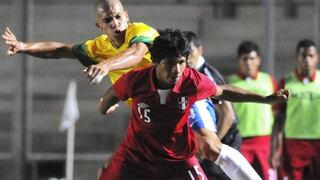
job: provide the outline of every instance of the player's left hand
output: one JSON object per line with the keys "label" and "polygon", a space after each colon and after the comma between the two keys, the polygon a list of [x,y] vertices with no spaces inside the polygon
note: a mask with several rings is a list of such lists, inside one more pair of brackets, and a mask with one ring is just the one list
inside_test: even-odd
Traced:
{"label": "player's left hand", "polygon": [[99,64],[89,66],[82,71],[87,75],[87,76],[89,79],[91,84],[98,84],[102,81],[103,77],[107,75],[109,71],[108,70],[107,66],[101,63]]}
{"label": "player's left hand", "polygon": [[202,157],[203,159],[207,159],[211,161],[215,161],[219,155],[219,154],[221,150],[222,144],[216,134],[210,130],[203,128],[200,129],[196,131],[196,136],[198,151]]}
{"label": "player's left hand", "polygon": [[289,94],[290,94],[288,90],[284,89],[281,89],[272,94],[266,97],[266,98],[269,103],[273,103],[284,102],[288,100],[289,96]]}

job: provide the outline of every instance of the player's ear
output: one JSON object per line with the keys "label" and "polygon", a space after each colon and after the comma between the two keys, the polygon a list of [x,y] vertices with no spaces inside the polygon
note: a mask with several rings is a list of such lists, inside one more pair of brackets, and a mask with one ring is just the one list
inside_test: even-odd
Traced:
{"label": "player's ear", "polygon": [[99,30],[102,30],[102,28],[100,24],[96,22],[95,25]]}
{"label": "player's ear", "polygon": [[201,46],[199,46],[199,51],[202,55],[203,53],[203,47]]}
{"label": "player's ear", "polygon": [[129,19],[128,11],[126,9],[124,12],[125,17],[126,15],[127,22],[131,21]]}
{"label": "player's ear", "polygon": [[259,67],[261,65],[261,61],[262,61],[260,56],[259,55],[257,59],[258,63]]}

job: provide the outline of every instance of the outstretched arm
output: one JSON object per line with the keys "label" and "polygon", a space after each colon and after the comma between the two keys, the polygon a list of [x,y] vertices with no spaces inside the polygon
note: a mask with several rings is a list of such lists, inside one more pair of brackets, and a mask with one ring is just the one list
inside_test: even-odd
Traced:
{"label": "outstretched arm", "polygon": [[114,106],[120,101],[118,97],[115,94],[115,92],[112,85],[104,94],[101,98],[100,100],[99,107],[99,111],[103,114],[107,114],[113,111],[114,111]]}
{"label": "outstretched arm", "polygon": [[216,96],[220,99],[226,100],[234,102],[247,102],[266,103],[274,103],[287,101],[289,95],[289,91],[284,89],[281,89],[274,93],[268,96],[263,96],[246,90],[230,85],[225,84],[227,85],[218,85],[217,88],[217,92]]}
{"label": "outstretched arm", "polygon": [[95,78],[107,75],[109,71],[110,71],[132,67],[136,65],[143,59],[144,55],[148,52],[148,48],[146,44],[144,43],[138,42],[140,43],[135,43],[130,46],[130,47],[118,54],[108,59],[103,60],[101,63],[87,67],[84,71],[88,76],[92,82]]}
{"label": "outstretched arm", "polygon": [[7,27],[5,31],[2,35],[3,40],[4,39],[5,43],[8,47],[7,54],[11,56],[17,53],[21,53],[25,54],[44,59],[48,59],[69,58],[74,58],[74,57],[71,50],[73,45],[69,44],[65,44],[57,42],[22,42],[18,40],[13,32]]}

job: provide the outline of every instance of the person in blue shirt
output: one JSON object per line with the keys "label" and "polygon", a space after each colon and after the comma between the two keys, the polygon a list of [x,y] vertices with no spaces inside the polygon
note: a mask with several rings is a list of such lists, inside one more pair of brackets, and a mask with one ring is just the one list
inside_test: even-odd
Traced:
{"label": "person in blue shirt", "polygon": [[[238,119],[236,115],[230,102],[216,100],[206,99],[205,100],[197,101],[192,107],[190,114],[189,121],[191,128],[197,132],[201,129],[206,131],[207,130],[211,131],[212,134],[216,134],[218,138],[221,142],[216,141],[216,145],[222,143],[228,145],[233,148],[239,151],[241,141],[241,137],[237,128]],[[223,77],[219,71],[208,63],[207,63],[202,55],[203,51],[200,41],[195,33],[190,31],[185,32],[186,37],[191,44],[191,53],[188,59],[188,66],[195,69],[204,74],[211,80],[217,84],[221,85],[226,83]],[[201,159],[200,162],[203,169],[209,179],[229,180],[230,179],[220,167],[211,161],[207,159]]]}

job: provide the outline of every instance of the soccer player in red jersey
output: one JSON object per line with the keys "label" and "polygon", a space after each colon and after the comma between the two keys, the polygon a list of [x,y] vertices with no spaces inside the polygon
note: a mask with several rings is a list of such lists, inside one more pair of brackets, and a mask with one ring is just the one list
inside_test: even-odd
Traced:
{"label": "soccer player in red jersey", "polygon": [[[100,101],[99,108],[100,112],[104,114],[108,113],[109,108],[120,100],[133,99],[132,110],[132,117],[130,121],[126,136],[122,144],[118,148],[109,164],[100,176],[100,180],[105,180],[109,179],[116,180],[128,179],[132,180],[155,179],[191,179],[189,180],[199,179],[203,180],[207,179],[200,166],[195,156],[196,146],[193,133],[189,126],[188,119],[191,106],[195,101],[213,96],[217,96],[223,99],[240,102],[247,101],[266,103],[282,101],[287,99],[288,91],[282,90],[268,96],[262,96],[242,90],[238,88],[228,88],[216,85],[204,75],[193,69],[186,68],[186,64],[190,51],[190,45],[183,33],[179,30],[166,29],[160,33],[160,36],[156,38],[153,45],[150,50],[152,56],[153,66],[145,69],[132,71],[124,75],[111,87],[106,92],[102,97]],[[224,158],[213,151],[210,136],[203,139],[201,147],[204,156],[209,159],[214,161],[225,162]]]}

